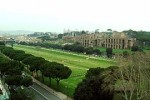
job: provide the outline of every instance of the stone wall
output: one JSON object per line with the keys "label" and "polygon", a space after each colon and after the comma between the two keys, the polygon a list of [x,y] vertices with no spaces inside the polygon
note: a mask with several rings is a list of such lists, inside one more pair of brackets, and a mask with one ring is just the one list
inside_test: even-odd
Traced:
{"label": "stone wall", "polygon": [[82,46],[87,47],[103,47],[107,48],[120,49],[125,49],[130,48],[135,44],[136,40],[135,38],[130,38],[123,33],[115,32],[114,33],[110,34],[112,35],[108,34],[107,35],[103,33],[95,34],[86,34],[79,36],[75,38],[76,42],[82,43],[81,44]]}

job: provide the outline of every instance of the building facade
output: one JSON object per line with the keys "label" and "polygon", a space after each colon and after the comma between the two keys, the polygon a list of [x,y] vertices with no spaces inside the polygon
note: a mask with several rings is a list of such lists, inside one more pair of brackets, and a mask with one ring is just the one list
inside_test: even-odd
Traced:
{"label": "building facade", "polygon": [[76,42],[79,42],[82,46],[87,47],[103,47],[107,48],[120,49],[125,49],[130,48],[135,45],[136,41],[136,39],[135,38],[131,38],[124,33],[120,32],[114,32],[112,33],[108,33],[110,34],[106,33],[90,34],[85,34],[78,36],[75,37]]}

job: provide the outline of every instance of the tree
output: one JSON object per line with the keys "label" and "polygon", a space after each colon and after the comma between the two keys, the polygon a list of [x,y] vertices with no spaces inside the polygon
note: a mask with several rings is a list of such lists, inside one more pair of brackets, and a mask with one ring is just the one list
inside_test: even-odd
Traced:
{"label": "tree", "polygon": [[70,45],[66,44],[67,45],[64,45],[63,49],[66,50],[72,51],[73,47],[74,46]]}
{"label": "tree", "polygon": [[22,86],[28,87],[32,85],[33,83],[32,78],[28,76],[26,76],[22,79],[21,84],[22,85],[24,85]]}
{"label": "tree", "polygon": [[25,66],[20,63],[21,62],[13,61],[9,61],[5,60],[7,61],[0,62],[0,70],[3,76],[4,75],[21,75],[21,71],[22,71],[24,67]]}
{"label": "tree", "polygon": [[21,70],[20,70],[16,68],[11,68],[7,70],[6,75],[11,75],[9,76],[16,75],[21,75],[22,74]]}
{"label": "tree", "polygon": [[112,29],[107,29],[108,32],[112,32]]}
{"label": "tree", "polygon": [[23,54],[21,54],[15,55],[14,59],[18,61],[22,61],[26,58],[30,56],[34,56],[30,54],[21,53]]}
{"label": "tree", "polygon": [[95,77],[91,77],[93,78],[86,79],[82,81],[82,82],[78,84],[77,88],[75,90],[74,96],[74,100],[105,100],[107,99],[102,99],[100,96],[99,92],[101,91],[101,86],[100,88],[102,81]]}
{"label": "tree", "polygon": [[83,53],[85,51],[84,47],[79,44],[77,45],[72,45],[74,46],[73,50],[74,52]]}
{"label": "tree", "polygon": [[43,72],[44,76],[49,77],[49,84],[51,87],[51,78],[54,77],[54,67],[56,66],[52,66],[52,62],[48,62],[44,64],[43,67]]}
{"label": "tree", "polygon": [[0,45],[0,51],[2,52],[5,48],[5,46],[4,45]]}
{"label": "tree", "polygon": [[85,34],[87,33],[83,30],[82,29],[81,34]]}
{"label": "tree", "polygon": [[3,45],[4,47],[5,43],[1,41],[0,41],[0,45]]}
{"label": "tree", "polygon": [[129,52],[127,51],[123,51],[123,57],[127,58],[129,56]]}
{"label": "tree", "polygon": [[91,47],[85,49],[86,54],[93,54],[93,48]]}
{"label": "tree", "polygon": [[93,76],[93,77],[83,80],[82,82],[78,84],[77,88],[75,90],[74,96],[74,100],[112,100],[113,98],[113,91],[110,90],[105,88],[104,86],[103,88],[103,79],[102,79],[99,77]]}
{"label": "tree", "polygon": [[33,60],[34,59],[36,58],[32,55],[33,56],[29,56],[24,59],[23,60],[22,62],[27,65],[31,65],[30,64]]}
{"label": "tree", "polygon": [[11,58],[18,61],[22,61],[21,57],[26,54],[25,53],[25,52],[21,50],[15,50],[14,53],[13,57]]}
{"label": "tree", "polygon": [[96,28],[95,33],[99,33],[99,29],[97,29]]}
{"label": "tree", "polygon": [[112,48],[107,48],[106,50],[107,56],[108,58],[112,58],[113,51]]}
{"label": "tree", "polygon": [[87,78],[89,78],[95,76],[99,76],[101,72],[102,73],[104,70],[104,68],[96,67],[98,68],[90,68],[87,72],[85,76]]}
{"label": "tree", "polygon": [[129,56],[128,59],[120,57],[117,59],[119,59],[118,62],[119,68],[118,75],[116,75],[116,79],[118,80],[119,84],[117,84],[116,89],[121,95],[125,100],[130,100],[134,99],[139,100],[149,100],[150,96],[149,97],[150,93],[149,91],[150,87],[150,74],[150,70],[149,66],[150,56],[149,54],[146,55],[140,52],[138,52],[134,54]]}
{"label": "tree", "polygon": [[131,49],[131,51],[135,51],[133,52],[138,51],[139,51],[139,47],[137,46],[132,46]]}
{"label": "tree", "polygon": [[4,74],[5,76],[5,74],[8,70],[10,66],[8,66],[9,62],[10,61],[5,62],[5,61],[1,62],[0,63],[0,71],[3,77]]}
{"label": "tree", "polygon": [[33,55],[29,55],[29,56],[22,60],[23,63],[27,65],[27,69],[29,70],[29,66],[35,58]]}
{"label": "tree", "polygon": [[7,85],[8,85],[10,90],[14,90],[14,88],[12,87],[17,86],[15,87],[21,86],[21,81],[23,78],[19,75],[14,75],[12,76],[7,76],[5,79],[5,83],[7,83]]}
{"label": "tree", "polygon": [[103,68],[92,68],[88,70],[86,75],[86,79],[82,79],[84,80],[82,82],[78,84],[77,88],[75,90],[74,96],[74,100],[112,100],[114,95],[114,91],[115,87],[114,86],[116,82],[116,79],[114,77],[116,72],[118,72],[118,67],[114,66],[112,66],[105,69]]}
{"label": "tree", "polygon": [[13,48],[9,47],[4,47],[6,48],[2,48],[4,49],[0,51],[7,56],[10,56],[12,54],[13,50]]}
{"label": "tree", "polygon": [[10,100],[35,100],[35,97],[32,91],[28,89],[25,88],[25,89],[18,88],[16,91],[10,91]]}
{"label": "tree", "polygon": [[99,49],[95,49],[93,50],[94,54],[99,55],[101,55],[101,53]]}
{"label": "tree", "polygon": [[30,66],[29,70],[33,73],[34,72],[35,72],[37,77],[38,77],[38,71],[43,64],[45,63],[45,59],[41,57],[35,57],[31,60],[33,61],[29,64]]}
{"label": "tree", "polygon": [[14,69],[15,67],[17,71],[18,70],[23,71],[24,67],[24,66],[21,62],[14,60],[9,62],[12,64],[10,64]]}
{"label": "tree", "polygon": [[42,75],[42,80],[44,83],[44,75],[45,71],[48,71],[46,70],[47,66],[47,62],[48,63],[50,62],[46,60],[45,61],[40,67],[41,68],[39,68]]}
{"label": "tree", "polygon": [[62,39],[63,35],[64,34],[58,34],[58,38],[61,39]]}
{"label": "tree", "polygon": [[[22,76],[22,72],[24,68],[24,65],[18,61],[14,60],[10,60],[10,59],[4,56],[4,58],[3,56],[1,60],[1,54],[0,56],[0,71],[2,75],[1,76],[5,75],[4,76],[6,77],[0,77],[5,79],[4,80],[4,81],[8,86],[10,93],[10,99],[13,100],[32,100],[33,98],[33,96],[29,95],[27,95],[27,93],[19,91],[17,90],[19,90],[18,87],[19,89],[22,85],[27,87],[33,84],[32,82],[32,78],[30,77],[26,77],[28,76],[24,77]],[[15,58],[11,55],[14,55],[15,56],[19,54],[23,54],[25,53],[21,51],[15,52],[17,51],[10,48],[6,48],[8,47],[4,48],[1,48],[2,51],[9,56],[13,58]],[[12,51],[12,54],[9,52],[7,51]],[[17,54],[15,55],[13,54]],[[30,93],[29,91],[28,93]],[[2,60],[3,59],[5,60]]]}
{"label": "tree", "polygon": [[57,82],[57,88],[58,90],[60,80],[65,79],[66,79],[70,76],[72,72],[70,68],[63,65],[64,64],[55,63],[57,62],[52,62],[52,67],[53,65],[54,71],[53,77]]}

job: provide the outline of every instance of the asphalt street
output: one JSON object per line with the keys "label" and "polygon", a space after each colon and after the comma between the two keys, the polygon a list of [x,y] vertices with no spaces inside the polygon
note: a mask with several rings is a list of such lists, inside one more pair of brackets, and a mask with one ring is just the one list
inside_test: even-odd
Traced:
{"label": "asphalt street", "polygon": [[34,92],[35,96],[35,100],[62,100],[60,99],[54,95],[52,94],[48,91],[43,88],[39,85],[35,83],[31,86],[31,88],[30,89]]}

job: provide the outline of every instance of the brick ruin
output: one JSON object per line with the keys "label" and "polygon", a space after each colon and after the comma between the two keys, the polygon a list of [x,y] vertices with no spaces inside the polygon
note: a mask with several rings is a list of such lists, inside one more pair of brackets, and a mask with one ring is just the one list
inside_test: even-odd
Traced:
{"label": "brick ruin", "polygon": [[106,33],[106,32],[104,33],[102,32],[100,33],[84,34],[76,36],[77,35],[69,36],[65,36],[64,39],[68,39],[70,38],[68,37],[72,37],[69,39],[72,39],[75,41],[73,42],[79,42],[82,46],[87,47],[102,47],[106,48],[121,49],[126,49],[131,48],[134,44],[135,46],[136,40],[136,38],[132,38],[126,35],[126,34],[122,32],[118,32]]}

